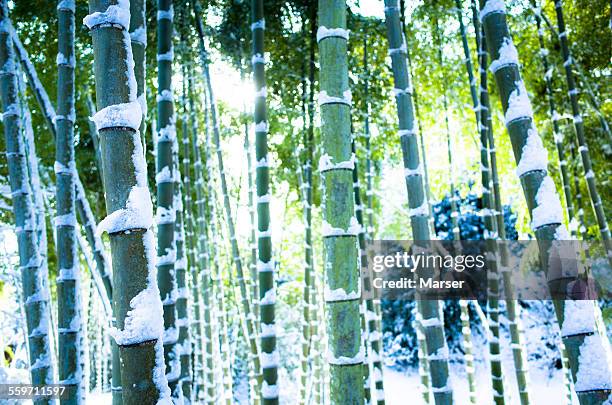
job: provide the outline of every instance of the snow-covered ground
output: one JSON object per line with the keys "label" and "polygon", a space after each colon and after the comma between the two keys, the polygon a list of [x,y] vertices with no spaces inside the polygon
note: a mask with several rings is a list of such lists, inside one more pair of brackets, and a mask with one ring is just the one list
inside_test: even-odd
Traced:
{"label": "snow-covered ground", "polygon": [[[412,405],[425,405],[421,394],[418,370],[410,370],[406,372],[400,372],[386,367],[383,373],[386,402],[389,405],[405,405],[409,398]],[[565,404],[565,389],[563,382],[561,370],[556,370],[549,378],[548,373],[541,370],[531,370],[530,375],[531,388],[530,397],[533,404]],[[469,392],[463,366],[459,364],[451,364],[451,370],[452,386],[454,390],[455,404],[469,404]],[[476,366],[476,391],[479,404],[492,404],[492,398],[490,382],[491,380],[488,369],[483,363]],[[505,381],[504,387],[506,391],[506,403],[510,405],[519,404],[518,395],[515,380],[507,375]],[[512,373],[513,369],[507,370]]]}

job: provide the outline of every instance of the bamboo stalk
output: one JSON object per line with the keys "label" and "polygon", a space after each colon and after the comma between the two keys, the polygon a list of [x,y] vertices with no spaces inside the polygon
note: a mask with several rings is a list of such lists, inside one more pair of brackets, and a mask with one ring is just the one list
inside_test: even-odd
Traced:
{"label": "bamboo stalk", "polygon": [[[406,59],[407,53],[407,47],[404,35],[401,29],[398,3],[391,0],[385,0],[385,19],[389,44],[389,53],[391,57],[399,125],[399,132],[405,171],[406,183],[408,194],[409,214],[411,221],[413,239],[418,243],[424,243],[431,239],[430,231],[428,202],[425,197],[422,172],[417,141],[412,99],[411,95],[412,91]],[[427,347],[427,354],[430,366],[431,383],[435,404],[449,404],[453,402],[453,391],[450,385],[448,369],[448,351],[444,335],[442,314],[440,302],[432,300],[421,300],[417,302],[422,317],[422,321]]]}

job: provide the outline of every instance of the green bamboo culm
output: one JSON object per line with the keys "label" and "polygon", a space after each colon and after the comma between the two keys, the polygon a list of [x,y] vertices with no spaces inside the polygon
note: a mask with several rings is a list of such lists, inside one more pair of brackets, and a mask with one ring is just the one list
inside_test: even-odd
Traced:
{"label": "green bamboo culm", "polygon": [[[252,314],[251,305],[247,288],[244,277],[244,271],[235,232],[235,227],[229,198],[228,189],[223,163],[223,159],[220,141],[220,130],[217,117],[217,108],[208,67],[209,61],[204,39],[204,29],[201,17],[200,3],[196,0],[193,3],[195,21],[198,37],[203,74],[210,110],[210,114],[213,136],[213,144],[216,151],[221,188],[223,196],[223,202],[230,238],[232,253],[232,259],[236,268],[237,278],[240,290],[241,301],[246,323],[246,339],[249,345],[252,366],[255,371],[255,376],[260,386],[262,377],[260,363],[259,348],[257,344],[257,334],[253,317],[248,314]],[[258,390],[255,396],[259,396]]]}
{"label": "green bamboo culm", "polygon": [[[520,401],[522,405],[530,404],[528,363],[523,342],[523,333],[520,315],[520,307],[514,293],[512,274],[508,266],[509,253],[507,244],[501,243],[498,251],[500,260],[499,264],[504,286],[503,290],[506,304],[506,315],[510,332],[510,340],[513,357],[514,368]],[[491,174],[491,202],[496,224],[497,236],[499,240],[507,240],[499,182],[496,150],[490,111],[491,111],[490,103],[488,95],[482,99],[484,103],[482,107],[487,119],[487,139]],[[486,56],[486,39],[484,38],[480,53]],[[486,67],[481,65],[481,77],[487,74]],[[480,27],[478,33],[484,37]],[[481,61],[486,62],[483,55]],[[485,85],[483,91],[488,91]]]}
{"label": "green bamboo culm", "polygon": [[[155,241],[152,229],[153,221],[153,210],[147,182],[146,164],[140,136],[138,132],[142,117],[142,111],[137,99],[135,75],[131,65],[132,55],[128,26],[129,5],[126,1],[90,0],[89,5],[89,15],[83,20],[91,33],[93,48],[97,111],[93,117],[100,135],[100,149],[106,205],[108,216],[98,225],[98,232],[109,233],[113,270],[113,311],[117,326],[113,331],[113,338],[119,346],[121,371],[121,391],[123,404],[155,404],[159,401],[169,401],[170,395],[165,374],[162,339],[164,331],[163,309],[159,294],[155,264]],[[113,386],[113,393],[119,387]]]}
{"label": "green bamboo culm", "polygon": [[[372,188],[373,176],[373,167],[371,159],[370,131],[369,86],[368,55],[368,47],[367,36],[363,38],[364,54],[363,58],[364,68],[364,86],[365,108],[364,133],[366,154],[366,165],[365,169],[367,206],[362,202],[359,178],[356,163],[353,178],[356,209],[356,216],[361,228],[358,237],[360,251],[360,260],[365,260],[365,243],[369,236],[368,227],[373,221],[373,217],[366,225],[366,215],[373,216],[373,211],[370,205],[373,198]],[[366,344],[369,344],[368,359],[372,362],[373,378],[376,400],[379,405],[384,405],[384,387],[382,369],[382,334],[380,330],[380,311],[374,298],[363,301],[365,329],[368,333]],[[367,367],[369,372],[369,364],[366,363]],[[362,267],[366,263],[361,263]]]}
{"label": "green bamboo culm", "polygon": [[86,388],[82,385],[81,355],[79,341],[82,330],[80,313],[80,273],[75,231],[76,227],[74,175],[76,171],[74,159],[74,125],[75,117],[74,92],[75,79],[74,70],[75,66],[74,45],[75,21],[75,2],[59,0],[57,8],[58,18],[58,48],[57,63],[58,73],[56,131],[56,152],[54,169],[56,176],[56,215],[55,219],[58,266],[57,286],[58,304],[58,369],[59,383],[67,386],[67,395],[59,400],[63,404],[82,404],[81,391]]}
{"label": "green bamboo culm", "polygon": [[[379,330],[378,318],[373,299],[368,298],[363,300],[361,307],[362,317],[362,326],[364,338],[365,357],[363,366],[364,378],[364,393],[367,403],[371,403],[374,398],[376,404],[381,405],[385,404],[384,384],[383,382],[381,332]],[[364,225],[364,208],[361,197],[361,186],[358,173],[358,165],[356,160],[353,172],[353,187],[355,203],[355,215],[360,226],[358,237],[359,255],[361,268],[367,268],[366,237],[366,229]],[[366,277],[363,281],[364,290],[371,291],[371,280]],[[353,153],[355,153],[355,144],[353,141]],[[370,373],[370,361],[371,365],[372,373]],[[372,391],[372,383],[375,390]]]}
{"label": "green bamboo culm", "polygon": [[[531,226],[539,242],[540,250],[540,259],[545,271],[548,267],[550,240],[569,240],[569,235],[563,223],[563,213],[553,180],[548,176],[546,153],[533,122],[533,114],[527,93],[520,75],[518,53],[512,42],[506,22],[506,10],[503,0],[489,0],[480,2],[481,9],[480,14],[487,40],[487,47],[493,59],[490,70],[494,73],[504,112],[506,125],[518,165],[517,172],[520,178],[532,219]],[[557,318],[561,327],[561,335],[566,348],[578,398],[581,404],[603,404],[610,395],[612,383],[610,379],[612,362],[608,357],[610,352],[608,340],[596,321],[601,315],[597,303],[589,300],[573,301],[569,300],[565,301],[558,300],[554,302]],[[570,320],[566,323],[566,319],[579,314],[589,314],[586,321],[577,322]],[[558,276],[549,275],[549,286],[563,285],[564,280],[557,280]],[[595,369],[600,371],[597,378],[584,377]]]}
{"label": "green bamboo culm", "polygon": [[252,59],[253,75],[255,86],[254,120],[255,126],[255,155],[256,185],[258,232],[258,255],[257,266],[259,286],[259,302],[261,331],[260,335],[263,382],[261,386],[261,396],[263,404],[273,405],[279,403],[278,363],[279,359],[276,344],[275,308],[276,294],[274,282],[274,264],[272,254],[272,244],[270,222],[270,203],[271,193],[269,185],[269,176],[270,168],[269,163],[267,137],[268,129],[266,95],[264,44],[265,21],[264,16],[263,0],[251,0]]}
{"label": "green bamboo culm", "polygon": [[[426,147],[424,139],[424,131],[422,130],[419,103],[419,95],[417,89],[411,87],[411,96],[414,112],[414,118],[416,122],[417,130],[419,137],[420,159],[422,163],[423,170],[422,171],[426,199],[428,207],[430,234],[435,235],[435,230],[432,206],[433,200],[431,194],[431,189],[429,179],[429,175],[426,151]],[[412,60],[410,54],[409,38],[407,32],[405,20],[406,11],[405,4],[405,0],[399,0],[400,14],[400,19],[402,31],[406,42],[406,57],[408,65],[408,80],[415,83],[414,75],[414,71],[412,68]],[[428,360],[424,358],[425,362]]]}
{"label": "green bamboo culm", "polygon": [[172,83],[172,65],[174,58],[172,38],[173,34],[173,0],[159,0],[157,18],[157,54],[158,76],[157,115],[157,138],[156,161],[157,208],[156,212],[157,234],[157,278],[164,311],[164,354],[168,383],[174,397],[178,398],[181,392],[177,388],[180,372],[179,356],[176,352],[176,345],[178,338],[178,332],[176,328],[176,289],[175,270],[176,252],[175,229],[176,209],[174,205],[175,169],[172,153],[176,135]]}
{"label": "green bamboo culm", "polygon": [[[364,348],[363,374],[364,380],[364,397],[365,403],[372,404],[372,397],[370,367],[371,360],[370,358],[369,337],[377,338],[379,334],[375,334],[377,324],[373,322],[373,328],[370,328],[368,308],[368,302],[371,311],[375,314],[373,310],[374,308],[372,301],[372,288],[370,276],[364,275],[362,283],[365,293],[369,297],[362,300],[360,307],[360,317],[362,332],[362,344]],[[367,268],[367,259],[363,207],[361,200],[361,190],[359,178],[359,171],[356,159],[353,171],[353,189],[355,205],[355,216],[360,226],[358,235],[359,257],[359,264],[361,269]],[[356,156],[356,142],[353,138],[352,147],[352,153]],[[378,364],[378,371],[382,383],[382,370],[380,370],[380,364]],[[384,390],[381,393],[381,399],[384,404]],[[376,398],[378,401],[378,394]]]}
{"label": "green bamboo culm", "polygon": [[[47,276],[41,273],[43,268],[41,257],[37,251],[38,245],[36,234],[34,205],[32,192],[29,185],[29,178],[25,153],[25,145],[21,133],[21,121],[19,116],[17,80],[15,70],[15,57],[11,36],[11,24],[9,19],[7,1],[1,0],[0,5],[0,71],[0,95],[2,103],[3,122],[14,218],[17,237],[20,269],[22,279],[23,299],[25,310],[29,352],[30,374],[33,385],[53,384],[53,367],[50,343],[49,296],[48,283],[43,282]],[[56,401],[47,399],[34,401],[35,405],[52,404]]]}
{"label": "green bamboo culm", "polygon": [[[412,91],[407,64],[407,47],[404,35],[402,31],[399,13],[399,4],[393,0],[385,0],[385,17],[394,81],[394,91],[396,100],[399,123],[399,133],[402,151],[408,196],[409,214],[411,221],[413,239],[418,242],[425,242],[431,239],[429,221],[429,209],[423,186],[423,178],[417,142],[413,105],[411,95]],[[433,396],[436,404],[451,404],[453,400],[453,391],[450,384],[448,366],[448,350],[444,335],[442,313],[440,303],[434,300],[418,300],[417,305],[422,318],[421,322],[425,336]]]}
{"label": "green bamboo culm", "polygon": [[[214,378],[213,337],[211,320],[212,316],[211,297],[212,289],[211,285],[212,281],[210,262],[210,243],[208,243],[209,228],[208,224],[210,220],[206,197],[205,192],[204,184],[206,178],[208,185],[211,180],[211,176],[205,177],[208,172],[203,169],[200,147],[198,141],[198,127],[194,124],[192,134],[193,138],[192,149],[194,157],[195,189],[197,218],[196,223],[198,250],[197,258],[199,265],[199,270],[196,280],[199,289],[195,291],[201,295],[202,303],[200,310],[202,334],[202,347],[204,358],[203,369],[205,393],[205,398],[208,404],[215,404],[216,397]],[[205,98],[204,108],[205,126],[205,144],[207,148],[211,143],[208,121],[209,114],[208,103]],[[191,91],[195,90],[195,79],[190,75],[192,81],[190,85]],[[207,165],[210,161],[209,156],[205,156]],[[191,107],[194,112],[196,108],[192,103]],[[197,117],[194,117],[194,123],[197,123]],[[193,98],[190,93],[190,103]]]}
{"label": "green bamboo culm", "polygon": [[364,349],[361,343],[360,312],[359,303],[361,294],[359,277],[357,237],[360,225],[354,215],[354,202],[352,172],[354,168],[354,156],[351,149],[352,138],[350,120],[351,94],[349,89],[347,52],[348,32],[346,28],[346,2],[342,0],[318,0],[318,17],[319,25],[317,33],[320,69],[320,87],[319,100],[321,119],[321,154],[319,169],[322,178],[323,234],[325,280],[324,287],[325,311],[327,315],[329,382],[330,404],[360,404],[364,402],[363,372]]}
{"label": "green bamboo culm", "polygon": [[480,120],[479,124],[482,192],[482,215],[485,228],[483,237],[485,241],[485,247],[487,254],[486,263],[489,270],[488,275],[487,309],[489,332],[489,357],[492,385],[492,391],[494,404],[505,404],[504,387],[499,336],[499,301],[500,277],[497,259],[498,250],[495,241],[499,238],[497,224],[494,219],[495,214],[492,189],[491,168],[489,161],[489,133],[492,133],[492,123],[488,91],[488,77],[487,73],[488,55],[486,51],[486,38],[483,31],[479,31],[480,35],[479,40],[480,92]]}
{"label": "green bamboo culm", "polygon": [[[220,348],[223,392],[224,397],[221,397],[221,392],[218,393],[217,404],[224,400],[226,405],[231,405],[233,400],[232,379],[232,356],[229,341],[227,314],[225,300],[223,268],[220,264],[218,250],[222,244],[218,229],[217,223],[219,216],[217,215],[215,189],[211,181],[207,181],[208,209],[208,216],[210,224],[211,256],[211,267],[213,267],[216,277],[213,283],[214,290],[213,295],[217,307],[216,314],[216,320],[217,324],[220,328],[220,340],[219,344]],[[214,174],[212,162],[211,148],[206,146],[205,153],[205,157],[206,165],[205,169],[209,179],[213,178]],[[211,139],[207,138],[207,145]]]}
{"label": "green bamboo culm", "polygon": [[[490,196],[488,200],[491,216],[495,218],[494,228],[496,229],[496,237],[500,240],[506,240],[505,226],[503,216],[503,210],[498,177],[496,151],[492,129],[491,110],[488,93],[486,65],[489,56],[486,52],[486,41],[481,29],[476,2],[472,0],[471,5],[473,16],[479,60],[481,84],[481,97],[475,110],[478,122],[479,130],[486,126],[486,147],[480,152],[485,154],[489,162],[490,186],[485,189]],[[521,404],[525,405],[529,403],[528,379],[528,369],[522,342],[522,332],[520,320],[520,308],[514,296],[511,277],[511,273],[508,268],[508,252],[506,244],[499,244],[497,252],[500,259],[499,267],[504,283],[504,295],[506,299],[506,309],[510,333],[515,373]],[[469,47],[466,40],[465,45],[466,55],[469,55]]]}
{"label": "green bamboo culm", "polygon": [[[177,138],[175,138],[173,148],[173,155],[174,165],[176,172],[174,188],[174,198],[173,205],[176,211],[175,226],[176,256],[175,268],[176,286],[177,293],[176,296],[176,326],[178,330],[178,338],[176,348],[176,352],[179,357],[180,369],[179,382],[184,404],[187,405],[192,403],[192,385],[191,364],[192,346],[190,334],[188,310],[189,302],[189,296],[187,282],[188,261],[187,263],[185,230],[183,216],[183,191],[181,174],[179,170],[179,143]],[[186,130],[180,133],[183,137],[187,136]],[[187,129],[185,125],[182,129]]]}
{"label": "green bamboo culm", "polygon": [[[542,23],[540,13],[535,13],[535,18],[540,49],[540,56],[542,63],[542,67],[545,73],[544,78],[551,117],[553,136],[555,143],[558,157],[562,183],[564,193],[567,217],[570,232],[573,237],[576,237],[577,225],[575,217],[568,166],[563,145],[563,134],[560,129],[559,122],[562,118],[556,110],[553,88],[552,76],[553,72],[552,67],[548,62],[548,57],[549,52],[545,45]],[[532,0],[533,6],[536,0]]]}
{"label": "green bamboo culm", "polygon": [[[454,169],[451,134],[449,124],[449,115],[447,89],[446,84],[447,82],[444,71],[444,62],[442,50],[443,45],[439,25],[437,14],[438,10],[436,10],[434,19],[434,29],[433,36],[436,46],[438,63],[442,73],[439,79],[442,87],[442,96],[444,115],[445,130],[447,145],[447,155],[449,167],[450,203],[451,221],[453,240],[458,241],[461,239],[459,224],[458,220],[459,214],[457,204],[459,197],[456,195],[454,179]],[[429,214],[431,215],[431,210]]]}
{"label": "green bamboo culm", "polygon": [[597,188],[595,176],[588,146],[586,140],[583,119],[578,99],[578,90],[576,86],[573,70],[574,61],[569,48],[568,33],[565,24],[563,12],[563,4],[562,0],[555,0],[555,9],[559,33],[559,39],[561,46],[561,53],[564,61],[564,65],[568,90],[573,117],[574,126],[583,168],[589,194],[601,235],[607,254],[609,263],[612,265],[612,242],[607,220],[601,198]]}
{"label": "green bamboo culm", "polygon": [[[476,394],[475,375],[473,348],[471,335],[469,309],[467,300],[459,300],[460,310],[460,318],[462,326],[462,332],[465,364],[469,390],[469,399],[471,404],[477,404]],[[471,56],[465,25],[463,21],[463,9],[461,0],[455,0],[457,19],[459,23],[462,46],[464,53],[464,62],[469,83],[470,91],[477,129],[480,128],[481,108],[477,87],[477,81],[474,74]]]}
{"label": "green bamboo culm", "polygon": [[[297,159],[302,168],[297,173],[303,178],[300,182],[300,188],[302,200],[304,225],[304,275],[302,339],[302,349],[299,404],[304,405],[308,400],[307,387],[310,362],[311,387],[316,390],[314,379],[314,339],[319,339],[313,334],[317,327],[316,314],[316,306],[314,302],[314,259],[312,243],[312,216],[313,190],[312,186],[313,176],[312,168],[314,143],[314,104],[316,29],[316,2],[312,2],[308,11],[309,25],[304,24],[304,29],[308,31],[309,57],[303,61],[304,71],[302,77],[303,94],[302,99],[302,113],[304,125],[303,141],[304,155],[303,160]],[[306,64],[308,64],[308,87],[306,81]]]}
{"label": "green bamboo culm", "polygon": [[190,271],[191,287],[193,301],[192,308],[193,318],[191,322],[191,327],[193,335],[193,382],[192,386],[195,401],[203,400],[205,394],[204,375],[204,369],[205,365],[204,354],[202,345],[204,330],[202,319],[202,296],[199,289],[199,269],[200,263],[197,252],[198,242],[198,236],[196,220],[197,212],[196,202],[194,202],[196,170],[201,167],[201,161],[192,163],[191,152],[191,145],[197,141],[198,128],[192,89],[193,79],[191,64],[183,64],[183,71],[184,80],[183,87],[184,110],[182,128],[183,128],[182,149],[184,196],[184,215],[186,227],[187,259]]}

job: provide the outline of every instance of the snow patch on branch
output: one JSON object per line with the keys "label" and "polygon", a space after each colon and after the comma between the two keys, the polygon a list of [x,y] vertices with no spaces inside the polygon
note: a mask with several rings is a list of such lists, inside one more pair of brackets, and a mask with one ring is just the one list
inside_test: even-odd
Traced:
{"label": "snow patch on branch", "polygon": [[91,120],[95,123],[97,130],[108,128],[127,127],[137,131],[140,126],[142,118],[142,112],[140,104],[137,100],[133,102],[111,105],[102,109],[94,114]]}
{"label": "snow patch on branch", "polygon": [[516,173],[519,178],[529,172],[538,170],[541,171],[547,171],[548,161],[548,153],[543,144],[541,139],[534,126],[532,126],[528,131],[526,142],[522,149],[521,157],[517,166]]}
{"label": "snow patch on branch", "polygon": [[496,13],[501,13],[506,14],[505,4],[503,0],[487,0],[486,3],[480,12],[479,16],[481,23],[488,15]]}
{"label": "snow patch on branch", "polygon": [[272,305],[276,303],[276,293],[274,288],[272,288],[265,292],[264,297],[260,298],[259,305]]}
{"label": "snow patch on branch", "polygon": [[54,223],[55,227],[65,226],[72,227],[76,227],[76,217],[74,213],[73,211],[73,213],[57,216],[54,219]]}
{"label": "snow patch on branch", "polygon": [[256,266],[258,272],[273,272],[274,270],[274,264],[273,260],[267,261],[269,262],[264,262],[260,260],[258,260]]}
{"label": "snow patch on branch", "polygon": [[317,31],[317,42],[321,42],[323,39],[333,37],[342,38],[348,41],[349,37],[349,30],[341,28],[328,28],[324,26],[320,26]]}
{"label": "snow patch on branch", "polygon": [[157,15],[157,20],[167,19],[171,21],[173,20],[174,16],[174,10],[172,4],[168,10],[158,10]]}
{"label": "snow patch on branch", "polygon": [[260,29],[265,30],[265,19],[261,19],[251,24],[251,30],[253,31],[257,29]]}
{"label": "snow patch on branch", "polygon": [[535,197],[537,205],[532,212],[531,228],[535,231],[541,227],[546,225],[563,223],[563,210],[552,179],[548,175],[542,180]]}
{"label": "snow patch on branch", "polygon": [[278,367],[279,359],[279,355],[277,349],[270,353],[266,353],[264,350],[260,354],[261,366],[263,369],[270,368],[274,368]]}
{"label": "snow patch on branch", "polygon": [[506,37],[500,47],[499,52],[499,56],[497,60],[492,61],[489,68],[492,73],[494,73],[504,67],[512,65],[519,66],[518,53],[511,39]]}
{"label": "snow patch on branch", "polygon": [[323,220],[322,224],[322,228],[321,232],[323,237],[338,236],[357,236],[362,230],[362,228],[355,216],[350,219],[348,228],[346,229],[334,227],[325,220]]}
{"label": "snow patch on branch", "polygon": [[586,334],[596,332],[595,308],[593,301],[585,300],[566,300],[564,308],[564,318],[561,330],[561,336],[566,337],[585,333]]}
{"label": "snow patch on branch", "polygon": [[96,26],[109,24],[122,26],[126,31],[129,27],[130,15],[130,9],[129,0],[118,0],[118,4],[109,6],[104,12],[95,12],[84,17],[83,22],[90,30]]}
{"label": "snow patch on branch", "polygon": [[351,365],[362,364],[364,360],[365,354],[365,349],[363,345],[360,345],[359,351],[355,355],[351,357],[345,356],[338,356],[337,358],[331,350],[328,351],[327,356],[328,363],[332,365]]}
{"label": "snow patch on branch", "polygon": [[54,166],[54,173],[57,175],[61,174],[68,175],[74,175],[75,173],[75,166],[74,161],[71,161],[68,166],[68,167],[64,165],[60,162],[59,161],[55,161]]}
{"label": "snow patch on branch", "polygon": [[57,8],[58,11],[63,10],[72,11],[70,12],[75,12],[75,0],[61,0],[58,5]]}
{"label": "snow patch on branch", "polygon": [[146,33],[146,28],[145,26],[141,26],[129,33],[131,41],[139,43],[146,47],[147,42]]}
{"label": "snow patch on branch", "polygon": [[254,128],[254,132],[268,132],[269,128],[267,121],[261,121],[256,123]]}
{"label": "snow patch on branch", "polygon": [[164,166],[156,175],[155,180],[156,178],[156,183],[172,183],[174,180],[171,170],[169,166]]}
{"label": "snow patch on branch", "polygon": [[331,170],[341,170],[339,169],[353,170],[355,166],[355,154],[352,154],[350,159],[348,161],[344,161],[337,163],[332,163],[332,159],[330,155],[326,153],[321,155],[318,166],[319,172],[323,173],[323,172]]}
{"label": "snow patch on branch", "polygon": [[527,118],[533,119],[533,110],[523,81],[520,80],[515,83],[516,88],[511,93],[508,100],[508,106],[505,115],[505,121],[506,125],[515,120]]}
{"label": "snow patch on branch", "polygon": [[328,285],[325,286],[324,297],[325,301],[329,303],[330,302],[336,302],[356,300],[360,299],[361,295],[360,286],[358,283],[357,291],[353,291],[349,292],[342,288],[338,288],[333,290],[330,289]]}
{"label": "snow patch on branch", "polygon": [[416,216],[428,216],[429,214],[429,207],[427,202],[425,198],[420,206],[415,208],[410,208],[408,212],[409,217]]}
{"label": "snow patch on branch", "polygon": [[404,176],[407,177],[419,175],[422,175],[422,168],[420,162],[419,164],[416,168],[412,169],[408,168],[404,168]]}
{"label": "snow patch on branch", "polygon": [[276,335],[276,324],[267,324],[263,322],[260,323],[261,329],[260,337],[263,338],[275,337]]}
{"label": "snow patch on branch", "polygon": [[106,231],[110,234],[137,229],[147,229],[151,227],[153,223],[153,217],[152,213],[153,209],[150,194],[147,186],[133,186],[126,202],[126,207],[113,212],[101,221],[98,225],[97,233],[100,235]]}
{"label": "snow patch on branch", "polygon": [[173,91],[168,89],[164,89],[157,95],[156,100],[158,103],[164,101],[173,102],[174,100]]}
{"label": "snow patch on branch", "polygon": [[275,399],[279,397],[279,389],[277,384],[270,384],[270,385],[265,381],[264,380],[261,389],[261,395],[263,399]]}
{"label": "snow patch on branch", "polygon": [[157,61],[167,61],[172,62],[174,58],[174,55],[173,48],[170,48],[170,50],[162,54],[157,54]]}
{"label": "snow patch on branch", "polygon": [[600,334],[596,334],[585,336],[583,342],[580,347],[579,361],[575,387],[576,392],[607,389],[612,389],[612,373],[611,368],[612,360],[612,356],[607,338],[604,340]]}
{"label": "snow patch on branch", "polygon": [[346,89],[341,97],[332,96],[328,95],[325,90],[319,92],[318,101],[320,106],[327,104],[344,104],[350,106],[352,105],[352,95],[350,89]]}
{"label": "snow patch on branch", "polygon": [[70,59],[66,58],[67,57],[61,52],[57,54],[56,59],[56,65],[64,65],[69,67],[74,68],[76,64],[75,56],[71,55]]}
{"label": "snow patch on branch", "polygon": [[257,53],[253,55],[251,61],[252,65],[259,63],[264,64],[267,62],[265,55],[259,54],[261,53]]}

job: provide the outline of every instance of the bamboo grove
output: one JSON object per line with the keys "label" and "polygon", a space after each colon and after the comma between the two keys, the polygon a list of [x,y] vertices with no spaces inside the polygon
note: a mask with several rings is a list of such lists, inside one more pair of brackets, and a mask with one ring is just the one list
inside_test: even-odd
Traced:
{"label": "bamboo grove", "polygon": [[[610,128],[610,3],[605,1],[519,0],[352,1],[338,0],[155,0],[62,0],[47,2],[0,0],[0,93],[3,134],[0,167],[0,293],[0,328],[0,383],[66,386],[61,398],[37,397],[34,404],[447,404],[537,404],[545,401],[586,405],[612,402],[611,300],[593,298],[553,269],[555,242],[577,240],[599,243],[603,254],[588,271],[609,276],[612,254],[609,224],[612,135]],[[488,272],[486,299],[440,300],[418,295],[410,303],[379,298],[368,273],[368,249],[379,239],[411,240],[415,249],[425,249],[431,240],[484,240]],[[543,272],[551,289],[563,286],[566,296],[538,304],[516,298],[513,272]],[[541,349],[554,360],[558,400],[542,395]],[[516,270],[507,240],[534,239],[536,246]],[[537,344],[524,326],[537,314],[548,326]],[[396,380],[394,374],[414,367],[414,379]],[[592,24],[605,31],[592,38]]]}

